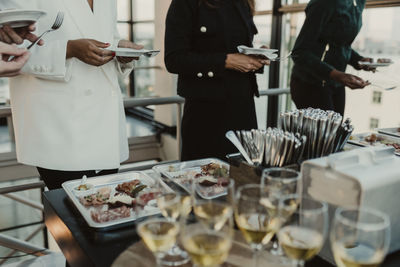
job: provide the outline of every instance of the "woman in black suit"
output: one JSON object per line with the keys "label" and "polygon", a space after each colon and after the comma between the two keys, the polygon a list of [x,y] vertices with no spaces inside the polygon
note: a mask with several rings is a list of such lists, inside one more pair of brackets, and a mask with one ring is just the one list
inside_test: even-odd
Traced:
{"label": "woman in black suit", "polygon": [[165,51],[165,63],[169,72],[178,74],[178,94],[186,99],[182,124],[182,160],[187,160],[211,157],[216,157],[224,159],[226,155],[236,150],[225,137],[225,133],[229,130],[239,130],[257,128],[254,98],[258,93],[255,72],[263,72],[263,66],[270,63],[265,60],[237,53],[237,46],[242,45],[252,46],[253,37],[258,32],[253,20],[254,0],[172,0],[166,20]]}

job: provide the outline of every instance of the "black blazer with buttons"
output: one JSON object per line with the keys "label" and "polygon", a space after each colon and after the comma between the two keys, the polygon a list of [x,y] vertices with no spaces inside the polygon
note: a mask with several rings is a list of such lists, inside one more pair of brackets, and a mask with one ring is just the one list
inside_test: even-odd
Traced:
{"label": "black blazer with buttons", "polygon": [[198,0],[172,0],[166,19],[165,48],[165,62],[167,70],[172,73],[178,74],[178,94],[186,98],[203,98],[222,99],[228,96],[241,97],[245,95],[258,96],[258,90],[255,73],[243,73],[225,69],[225,61],[228,53],[237,53],[236,47],[233,47],[231,43],[233,39],[231,35],[235,32],[234,26],[225,18],[237,17],[246,27],[248,35],[247,42],[242,45],[252,46],[253,38],[257,31],[250,9],[244,0],[232,0],[237,10],[226,15],[227,9],[208,6]]}

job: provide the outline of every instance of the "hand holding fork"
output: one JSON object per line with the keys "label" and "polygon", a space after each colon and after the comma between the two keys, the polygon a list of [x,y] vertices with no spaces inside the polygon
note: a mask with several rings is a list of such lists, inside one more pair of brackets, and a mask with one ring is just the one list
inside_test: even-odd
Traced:
{"label": "hand holding fork", "polygon": [[[27,48],[27,50],[29,50],[34,46],[39,43],[39,41],[43,39],[45,35],[53,31],[57,30],[62,26],[64,18],[64,13],[62,12],[58,12],[56,19],[54,23],[50,29],[42,33],[36,40],[36,41],[31,43]],[[12,61],[14,58],[13,56],[9,58],[8,61]]]}

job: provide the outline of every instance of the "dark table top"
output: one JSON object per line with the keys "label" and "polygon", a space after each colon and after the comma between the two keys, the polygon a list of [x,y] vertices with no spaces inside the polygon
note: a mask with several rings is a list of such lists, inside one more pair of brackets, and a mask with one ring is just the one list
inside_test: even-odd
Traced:
{"label": "dark table top", "polygon": [[[128,224],[125,228],[107,231],[100,231],[91,229],[86,223],[84,219],[70,201],[68,197],[63,189],[59,189],[45,192],[43,200],[45,209],[45,222],[48,229],[56,241],[71,267],[79,266],[83,266],[87,267],[92,266],[110,266],[117,257],[121,253],[134,243],[139,241],[139,237],[136,233],[136,223]],[[383,267],[391,267],[400,266],[400,252],[388,256]],[[332,265],[317,257],[305,265],[308,267],[328,267]]]}

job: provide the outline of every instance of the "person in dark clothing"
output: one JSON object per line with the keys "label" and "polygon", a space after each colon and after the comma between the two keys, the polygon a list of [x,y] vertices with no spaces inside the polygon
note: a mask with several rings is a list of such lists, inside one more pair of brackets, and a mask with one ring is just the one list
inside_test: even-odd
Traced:
{"label": "person in dark clothing", "polygon": [[189,160],[210,157],[225,158],[227,154],[234,152],[234,148],[225,137],[225,133],[230,130],[241,130],[257,128],[257,124],[254,100],[254,96],[258,96],[258,90],[255,72],[263,72],[263,66],[270,63],[266,60],[237,53],[237,46],[242,45],[252,46],[253,37],[258,32],[253,20],[254,0],[172,0],[166,19],[165,50],[165,63],[169,72],[178,74],[178,94],[186,99],[182,124],[182,160]]}
{"label": "person in dark clothing", "polygon": [[362,23],[362,13],[365,6],[365,0],[311,0],[306,8],[306,19],[293,49],[293,59],[295,64],[293,68],[290,87],[293,100],[298,108],[306,108],[310,107],[336,111],[343,115],[345,107],[345,86],[354,89],[361,89],[370,84],[359,77],[345,73],[348,64],[358,70],[363,69],[368,71],[375,70],[359,63],[361,61],[373,62],[371,58],[365,58],[352,49],[351,45],[361,29]]}

